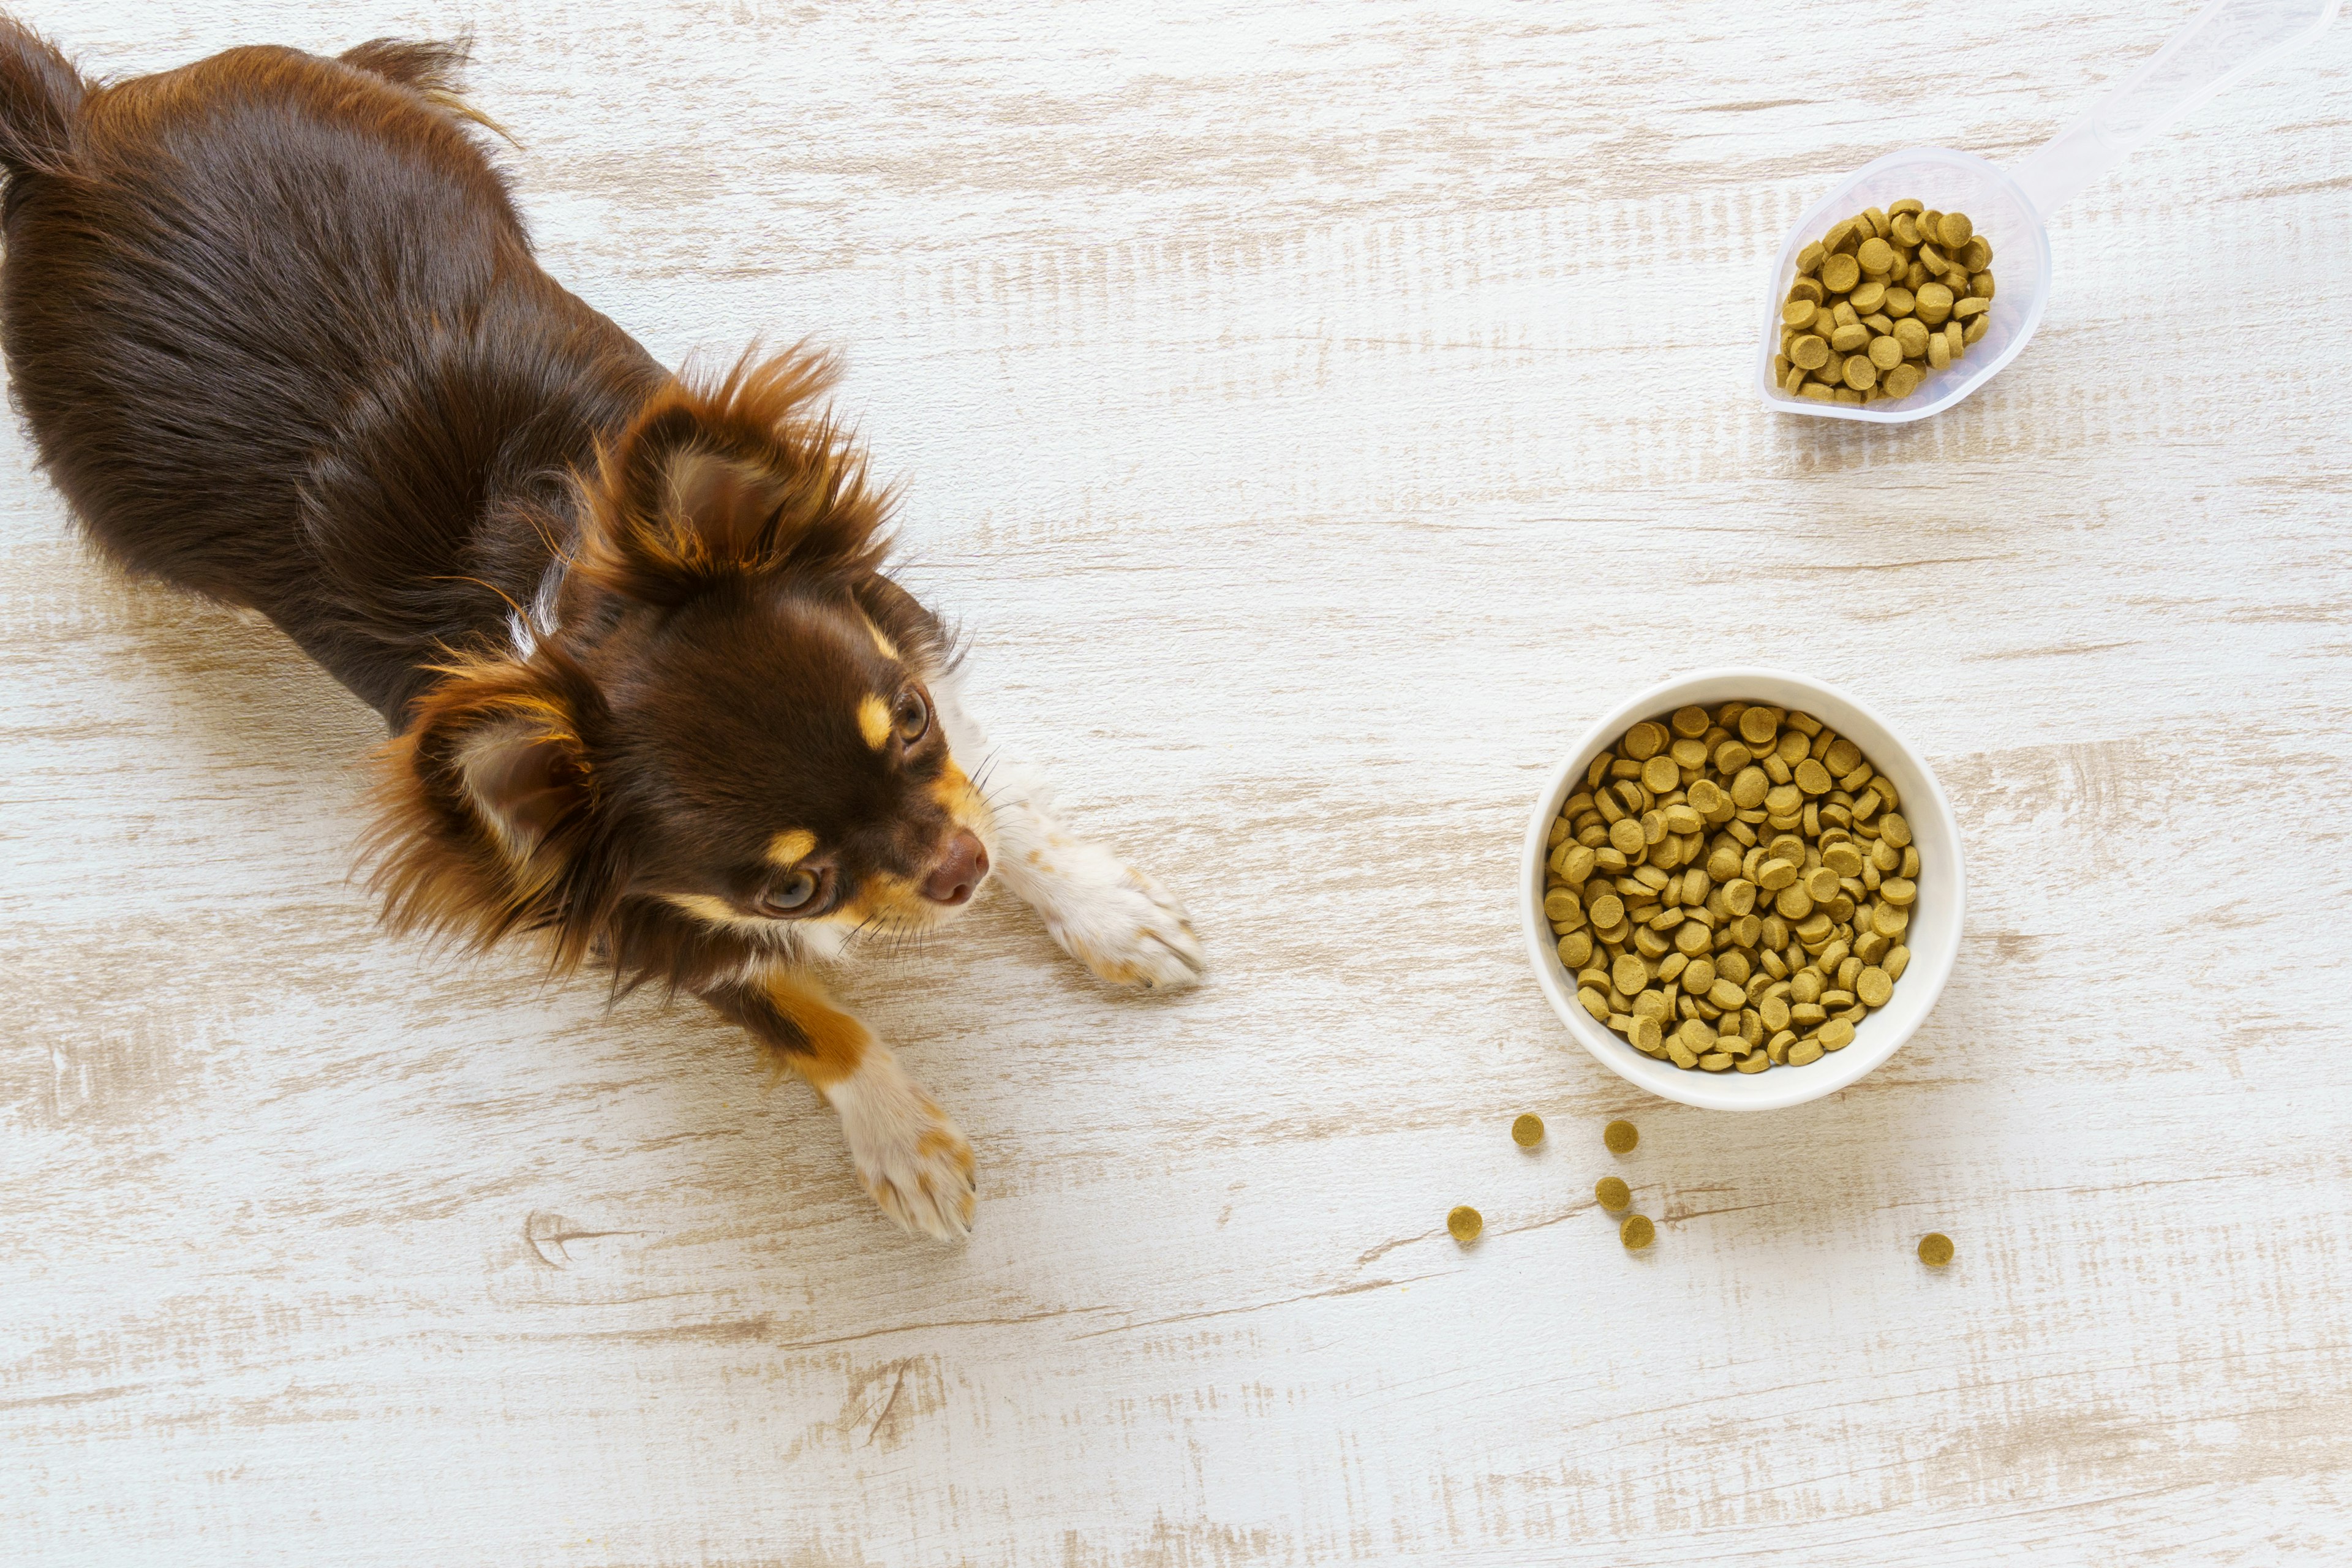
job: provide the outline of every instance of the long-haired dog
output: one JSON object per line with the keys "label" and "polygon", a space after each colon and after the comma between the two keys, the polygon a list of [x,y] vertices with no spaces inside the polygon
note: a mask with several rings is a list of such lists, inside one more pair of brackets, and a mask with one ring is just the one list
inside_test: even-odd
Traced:
{"label": "long-haired dog", "polygon": [[459,47],[376,40],[331,60],[280,47],[237,48],[171,72],[98,84],[29,30],[0,18],[1,344],[41,462],[95,543],[121,568],[262,614],[389,723],[371,859],[391,922],[488,944],[513,934],[539,940],[558,969],[608,965],[619,988],[647,982],[696,994],[807,1079],[838,1112],[856,1171],[887,1214],[942,1238],[965,1234],[976,1197],[971,1149],[952,1121],[827,993],[812,967],[854,955],[862,934],[929,931],[953,917],[994,869],[1075,957],[1108,982],[1163,988],[1192,980],[1202,960],[1181,906],[1153,882],[1057,824],[1036,779],[997,760],[958,700],[942,624],[885,574],[887,505],[823,405],[830,364],[806,353],[745,360],[717,379],[681,379],[543,272],[455,79]]}

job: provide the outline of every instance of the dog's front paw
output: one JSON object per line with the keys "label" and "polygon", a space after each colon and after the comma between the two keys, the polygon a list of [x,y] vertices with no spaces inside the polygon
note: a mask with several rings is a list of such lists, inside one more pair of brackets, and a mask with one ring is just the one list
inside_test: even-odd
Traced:
{"label": "dog's front paw", "polygon": [[974,1160],[970,1144],[942,1109],[894,1066],[886,1072],[877,1072],[870,1064],[831,1091],[857,1175],[882,1211],[908,1231],[950,1241],[966,1238],[977,1206]]}
{"label": "dog's front paw", "polygon": [[1206,960],[1181,901],[1150,879],[1129,867],[1116,866],[1114,875],[1066,887],[1043,913],[1054,940],[1097,976],[1113,984],[1157,990],[1181,987],[1200,978]]}

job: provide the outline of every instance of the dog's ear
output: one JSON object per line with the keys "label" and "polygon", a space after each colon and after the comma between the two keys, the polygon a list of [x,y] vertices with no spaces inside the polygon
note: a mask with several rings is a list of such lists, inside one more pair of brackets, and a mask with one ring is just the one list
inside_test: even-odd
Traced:
{"label": "dog's ear", "polygon": [[602,725],[602,701],[583,672],[554,650],[543,648],[528,660],[487,658],[443,667],[443,679],[412,703],[409,728],[385,747],[377,822],[369,837],[373,885],[384,897],[391,923],[454,931],[485,946],[517,928],[550,931],[559,966],[576,964],[614,907],[625,879],[600,814],[592,738]]}
{"label": "dog's ear", "polygon": [[574,569],[590,581],[640,603],[676,606],[727,579],[795,573],[855,574],[877,568],[887,547],[884,532],[889,500],[868,489],[860,453],[819,404],[838,374],[830,358],[795,350],[762,360],[748,354],[714,384],[678,379],[651,398],[632,425],[601,453],[595,473],[583,479],[585,523]]}
{"label": "dog's ear", "polygon": [[467,801],[512,860],[527,863],[566,821],[587,810],[593,799],[593,782],[576,738],[561,714],[511,707],[465,720],[450,718],[440,726],[452,733],[435,747],[445,750]]}

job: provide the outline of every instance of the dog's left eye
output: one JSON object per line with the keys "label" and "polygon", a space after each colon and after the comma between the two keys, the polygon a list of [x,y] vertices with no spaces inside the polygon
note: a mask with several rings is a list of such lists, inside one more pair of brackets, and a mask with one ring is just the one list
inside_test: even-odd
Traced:
{"label": "dog's left eye", "polygon": [[763,911],[773,916],[788,916],[807,911],[816,900],[822,884],[818,877],[808,870],[796,870],[786,874],[764,890],[758,899]]}
{"label": "dog's left eye", "polygon": [[929,708],[920,694],[910,689],[899,697],[893,711],[894,729],[902,742],[910,745],[918,742],[928,732],[931,720]]}

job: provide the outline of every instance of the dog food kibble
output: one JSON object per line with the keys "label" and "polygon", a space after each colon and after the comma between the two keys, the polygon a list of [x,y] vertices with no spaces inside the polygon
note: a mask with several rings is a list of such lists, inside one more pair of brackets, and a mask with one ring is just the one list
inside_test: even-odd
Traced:
{"label": "dog food kibble", "polygon": [[1457,1244],[1467,1246],[1477,1238],[1483,1228],[1483,1219],[1478,1210],[1467,1205],[1457,1205],[1449,1212],[1446,1221],[1446,1228]]}
{"label": "dog food kibble", "polygon": [[[1544,908],[1585,1010],[1644,1054],[1688,1070],[1756,1072],[1806,1066],[1851,1044],[1870,1012],[1888,1005],[1910,959],[1906,942],[1924,870],[1896,785],[1877,773],[1859,746],[1805,713],[1734,700],[1711,711],[1693,707],[1635,726],[1591,763],[1552,827]],[[1627,1153],[1638,1140],[1631,1122],[1614,1121],[1603,1135],[1612,1152]]]}
{"label": "dog food kibble", "polygon": [[1515,1143],[1523,1148],[1532,1147],[1543,1139],[1545,1129],[1541,1117],[1532,1113],[1523,1113],[1517,1118],[1512,1126],[1511,1134]]}
{"label": "dog food kibble", "polygon": [[1940,1233],[1929,1233],[1921,1237],[1917,1245],[1917,1254],[1922,1263],[1938,1268],[1948,1265],[1954,1256],[1954,1246],[1949,1237]]}
{"label": "dog food kibble", "polygon": [[1620,1233],[1622,1244],[1629,1250],[1640,1250],[1648,1247],[1654,1240],[1654,1226],[1648,1217],[1633,1214],[1622,1223]]}
{"label": "dog food kibble", "polygon": [[1628,1121],[1617,1120],[1607,1123],[1603,1134],[1605,1146],[1612,1152],[1622,1154],[1631,1152],[1638,1143],[1639,1134],[1634,1125]]}
{"label": "dog food kibble", "polygon": [[1631,1203],[1630,1188],[1622,1179],[1615,1176],[1601,1178],[1594,1188],[1596,1200],[1602,1208],[1611,1212],[1622,1212]]}
{"label": "dog food kibble", "polygon": [[1804,247],[1780,312],[1780,348],[1773,365],[1776,384],[1786,396],[1860,405],[1910,396],[1930,375],[1947,369],[1988,331],[1994,289],[1991,247],[1965,214],[1934,212],[1914,198],[1864,212],[1832,226],[1820,242]]}

